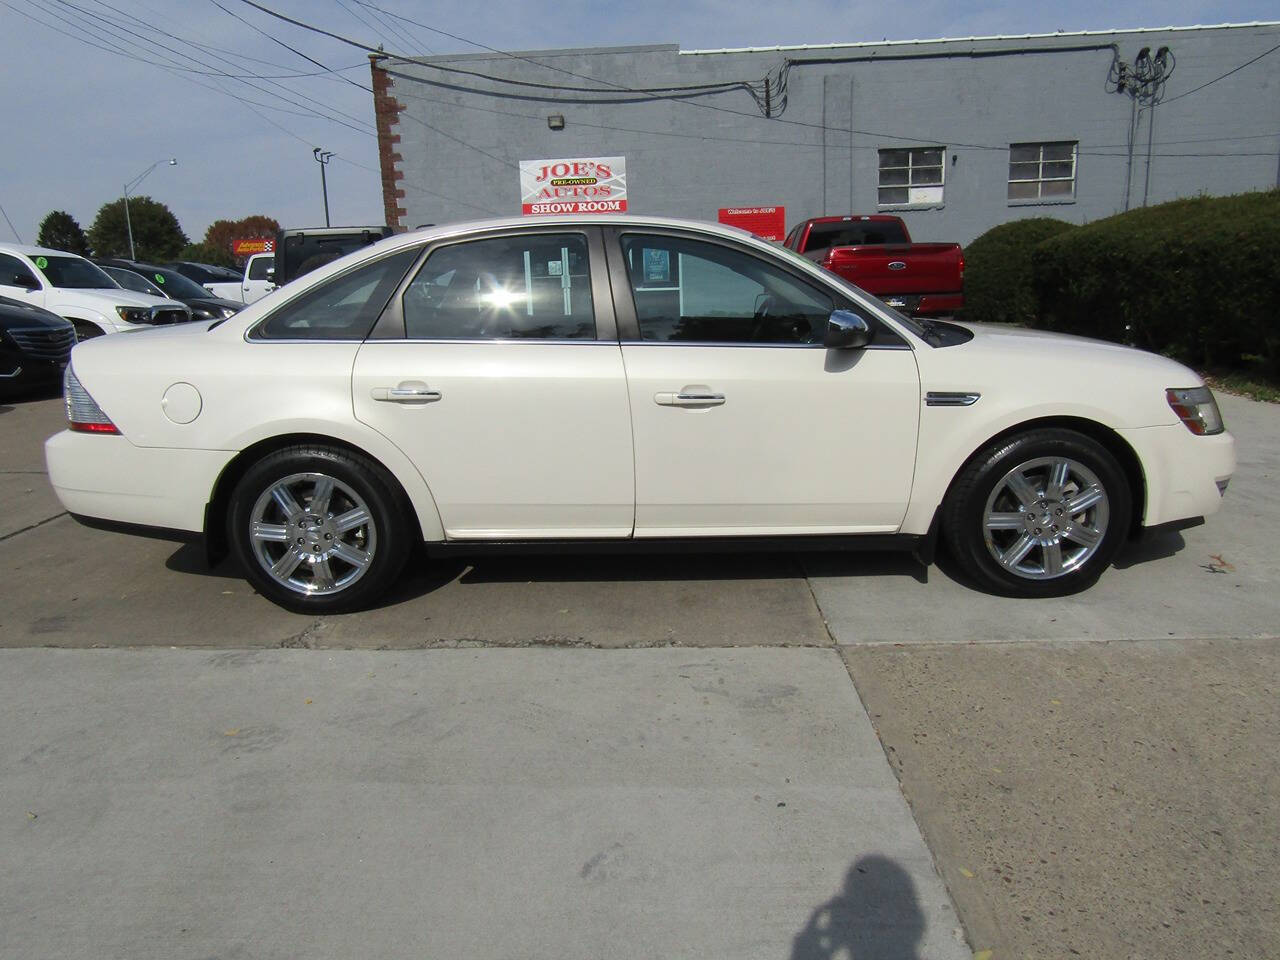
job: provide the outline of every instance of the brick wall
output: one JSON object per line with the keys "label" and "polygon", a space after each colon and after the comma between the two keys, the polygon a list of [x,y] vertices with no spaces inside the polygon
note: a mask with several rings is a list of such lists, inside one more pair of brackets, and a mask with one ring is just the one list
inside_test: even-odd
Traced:
{"label": "brick wall", "polygon": [[370,63],[383,198],[386,224],[399,233],[406,229],[401,220],[408,212],[401,204],[406,194],[399,184],[404,174],[397,166],[404,158],[395,148],[400,144],[400,135],[392,130],[398,125],[400,113],[405,107],[390,94],[392,79],[378,63],[386,57],[375,54],[369,56]]}

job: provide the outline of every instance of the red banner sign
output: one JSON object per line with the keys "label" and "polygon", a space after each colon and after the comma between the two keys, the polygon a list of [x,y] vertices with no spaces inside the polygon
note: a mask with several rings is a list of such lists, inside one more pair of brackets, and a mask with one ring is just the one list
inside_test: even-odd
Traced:
{"label": "red banner sign", "polygon": [[233,255],[238,256],[246,256],[261,253],[274,253],[275,239],[270,237],[261,237],[259,238],[249,238],[235,241],[233,245]]}
{"label": "red banner sign", "polygon": [[785,206],[769,206],[767,207],[742,207],[720,208],[718,214],[719,223],[735,226],[748,231],[762,239],[773,241],[783,241],[786,232],[785,221]]}

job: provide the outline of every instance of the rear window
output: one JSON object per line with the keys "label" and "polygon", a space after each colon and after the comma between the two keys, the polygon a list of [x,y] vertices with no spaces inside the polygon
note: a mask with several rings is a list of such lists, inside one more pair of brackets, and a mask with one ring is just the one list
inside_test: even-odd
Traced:
{"label": "rear window", "polygon": [[902,226],[896,221],[849,221],[843,222],[813,224],[810,229],[803,252],[809,253],[839,246],[901,244],[908,242]]}

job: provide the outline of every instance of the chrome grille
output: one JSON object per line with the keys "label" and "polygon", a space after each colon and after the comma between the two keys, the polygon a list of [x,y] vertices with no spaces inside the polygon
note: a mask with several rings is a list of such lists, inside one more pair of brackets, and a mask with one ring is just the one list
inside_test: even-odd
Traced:
{"label": "chrome grille", "polygon": [[76,340],[74,329],[68,324],[66,327],[11,328],[7,332],[20,349],[34,358],[62,363],[66,363]]}

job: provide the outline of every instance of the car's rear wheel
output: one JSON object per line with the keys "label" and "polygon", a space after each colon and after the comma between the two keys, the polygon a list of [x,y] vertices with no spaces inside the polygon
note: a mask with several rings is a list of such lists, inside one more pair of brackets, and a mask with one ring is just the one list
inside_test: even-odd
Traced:
{"label": "car's rear wheel", "polygon": [[1107,567],[1126,538],[1133,499],[1123,470],[1109,450],[1089,437],[1071,430],[1043,429],[1003,439],[974,456],[957,477],[944,505],[944,534],[953,556],[982,584],[1004,594],[1038,597],[1070,594],[1090,586]]}
{"label": "car's rear wheel", "polygon": [[79,342],[104,335],[103,329],[90,321],[75,319],[71,319],[77,342]]}
{"label": "car's rear wheel", "polygon": [[249,468],[232,493],[228,521],[228,538],[251,583],[266,597],[291,610],[316,613],[339,612],[366,606],[387,590],[401,572],[410,547],[410,525],[394,480],[377,464],[356,454],[324,446],[290,448],[270,454]]}

